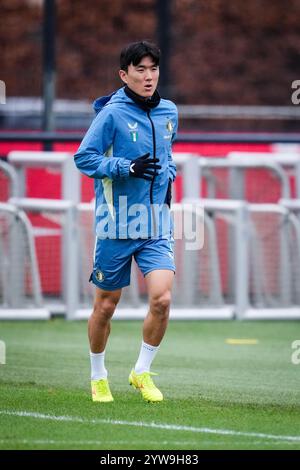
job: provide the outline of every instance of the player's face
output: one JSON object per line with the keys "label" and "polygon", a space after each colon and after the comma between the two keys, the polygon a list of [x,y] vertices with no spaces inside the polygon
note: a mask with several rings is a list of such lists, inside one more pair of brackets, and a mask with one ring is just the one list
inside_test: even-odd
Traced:
{"label": "player's face", "polygon": [[156,90],[159,77],[159,67],[153,63],[153,59],[149,56],[145,56],[138,65],[134,66],[133,64],[129,64],[127,73],[121,69],[119,73],[123,82],[127,84],[129,88],[137,94],[143,97],[147,98],[152,96]]}

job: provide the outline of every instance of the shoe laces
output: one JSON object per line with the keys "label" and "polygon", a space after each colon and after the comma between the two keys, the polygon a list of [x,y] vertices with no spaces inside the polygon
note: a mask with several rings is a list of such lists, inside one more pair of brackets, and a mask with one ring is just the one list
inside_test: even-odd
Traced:
{"label": "shoe laces", "polygon": [[100,380],[97,384],[97,387],[99,391],[100,392],[105,393],[103,394],[110,393],[109,385],[107,380],[103,379],[104,380]]}
{"label": "shoe laces", "polygon": [[155,376],[159,375],[157,373],[149,372],[144,372],[144,373],[140,375],[142,375],[141,379],[141,383],[148,388],[152,389],[156,389],[156,387],[153,381],[151,376]]}

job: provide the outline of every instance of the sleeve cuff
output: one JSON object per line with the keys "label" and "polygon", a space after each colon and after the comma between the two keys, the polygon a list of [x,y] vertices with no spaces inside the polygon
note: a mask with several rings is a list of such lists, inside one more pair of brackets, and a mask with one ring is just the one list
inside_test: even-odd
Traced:
{"label": "sleeve cuff", "polygon": [[129,175],[129,170],[131,162],[130,160],[124,159],[123,158],[122,163],[119,168],[119,173],[120,177],[128,177]]}

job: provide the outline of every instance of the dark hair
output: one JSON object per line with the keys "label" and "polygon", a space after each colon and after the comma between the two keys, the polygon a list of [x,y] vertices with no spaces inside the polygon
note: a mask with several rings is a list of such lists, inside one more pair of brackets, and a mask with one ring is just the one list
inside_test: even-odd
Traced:
{"label": "dark hair", "polygon": [[160,49],[153,43],[146,41],[138,41],[140,42],[131,43],[122,49],[120,57],[120,66],[121,70],[128,71],[128,66],[132,63],[135,67],[140,63],[143,58],[147,56],[150,56],[155,64],[155,65],[159,65],[160,53]]}

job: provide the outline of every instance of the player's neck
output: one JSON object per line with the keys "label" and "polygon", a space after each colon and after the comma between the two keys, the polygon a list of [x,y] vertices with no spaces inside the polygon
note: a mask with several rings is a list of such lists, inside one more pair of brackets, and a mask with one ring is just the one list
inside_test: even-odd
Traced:
{"label": "player's neck", "polygon": [[130,98],[143,109],[147,111],[156,107],[157,107],[160,102],[160,96],[157,90],[155,90],[154,94],[150,97],[143,97],[139,95],[136,93],[126,85],[124,88],[126,95]]}

